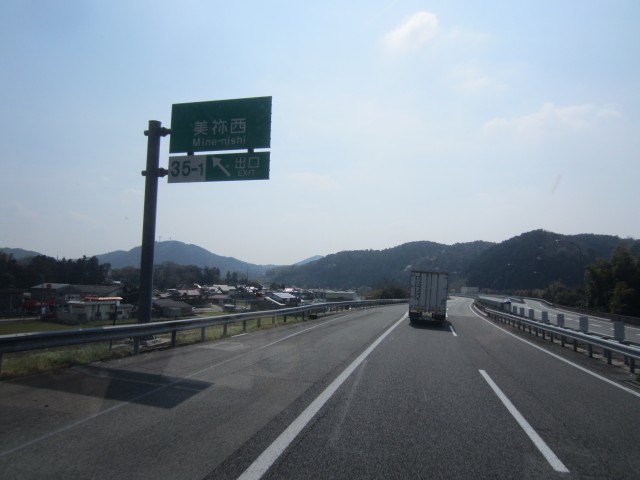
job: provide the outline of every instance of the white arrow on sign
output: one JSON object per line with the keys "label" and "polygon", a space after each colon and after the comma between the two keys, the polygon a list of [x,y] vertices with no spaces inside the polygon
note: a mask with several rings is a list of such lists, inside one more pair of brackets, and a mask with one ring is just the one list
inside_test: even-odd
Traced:
{"label": "white arrow on sign", "polygon": [[222,165],[221,160],[221,159],[216,157],[212,157],[212,165],[214,169],[216,166],[220,168],[227,177],[230,177],[231,175],[227,169]]}

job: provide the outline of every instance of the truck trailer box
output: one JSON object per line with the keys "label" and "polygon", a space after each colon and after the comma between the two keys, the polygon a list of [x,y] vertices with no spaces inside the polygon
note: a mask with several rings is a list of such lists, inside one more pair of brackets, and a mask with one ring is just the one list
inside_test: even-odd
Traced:
{"label": "truck trailer box", "polygon": [[409,318],[412,323],[422,321],[436,322],[443,324],[446,318],[446,303],[448,295],[448,272],[412,270],[411,272],[409,306]]}

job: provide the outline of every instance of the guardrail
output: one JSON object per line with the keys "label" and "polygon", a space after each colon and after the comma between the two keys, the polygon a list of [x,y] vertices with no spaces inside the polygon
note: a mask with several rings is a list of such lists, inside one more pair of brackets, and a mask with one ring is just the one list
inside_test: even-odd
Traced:
{"label": "guardrail", "polygon": [[581,315],[585,315],[600,319],[605,319],[614,322],[623,322],[630,325],[640,326],[640,318],[636,317],[610,313],[597,310],[583,309],[571,307],[559,304],[555,304],[547,300],[541,298],[512,296],[508,294],[454,294],[457,296],[463,296],[473,298],[478,298],[482,297],[486,298],[490,297],[503,298],[508,298],[513,302],[522,303],[526,300],[531,300],[546,304],[550,307],[561,310]]}
{"label": "guardrail", "polygon": [[310,318],[321,313],[326,313],[331,310],[359,308],[369,308],[384,305],[405,303],[409,300],[371,300],[363,301],[327,302],[289,308],[198,318],[112,326],[44,332],[37,332],[7,335],[0,335],[0,375],[2,371],[2,355],[6,353],[62,347],[117,340],[132,339],[133,352],[134,356],[139,353],[141,342],[155,335],[171,333],[171,347],[175,347],[177,332],[181,331],[201,329],[201,341],[205,341],[205,331],[207,327],[224,326],[223,336],[227,335],[227,326],[241,322],[245,331],[247,321],[256,320],[259,326],[261,320],[265,318],[272,318],[274,323],[277,316],[293,316],[302,315],[304,321],[306,314]]}
{"label": "guardrail", "polygon": [[[640,326],[640,318],[636,317],[615,314],[593,310],[580,309],[556,304],[551,304],[555,309],[569,312],[581,315],[588,315],[590,316],[608,320],[612,322],[622,322],[629,325]],[[539,299],[531,298],[531,300],[541,301]]]}
{"label": "guardrail", "polygon": [[614,340],[607,337],[602,337],[592,333],[578,331],[562,326],[553,325],[547,321],[538,320],[489,308],[478,301],[487,315],[491,318],[513,326],[523,331],[528,329],[528,332],[537,336],[542,335],[543,340],[548,336],[551,342],[558,340],[563,348],[567,342],[573,345],[573,351],[578,351],[580,344],[585,345],[588,352],[589,357],[593,357],[593,347],[601,348],[608,364],[612,364],[612,352],[624,357],[625,364],[629,365],[630,372],[634,375],[636,360],[640,360],[640,348],[622,340]]}

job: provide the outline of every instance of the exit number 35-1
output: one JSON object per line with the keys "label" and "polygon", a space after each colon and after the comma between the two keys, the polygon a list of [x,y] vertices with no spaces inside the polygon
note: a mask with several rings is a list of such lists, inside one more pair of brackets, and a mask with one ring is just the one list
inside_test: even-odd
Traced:
{"label": "exit number 35-1", "polygon": [[172,160],[170,163],[170,175],[174,177],[183,176],[189,176],[193,173],[202,176],[204,173],[204,162],[200,161],[196,162],[189,159],[185,159],[181,160]]}

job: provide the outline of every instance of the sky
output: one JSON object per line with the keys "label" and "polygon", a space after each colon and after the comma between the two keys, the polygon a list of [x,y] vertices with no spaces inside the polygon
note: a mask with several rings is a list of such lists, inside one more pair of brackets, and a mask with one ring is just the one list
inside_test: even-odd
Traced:
{"label": "sky", "polygon": [[[448,245],[479,240],[499,242],[538,228],[562,234],[594,233],[640,238],[640,35],[640,4],[637,0],[425,1],[330,0],[321,2],[272,1],[10,0],[0,2],[0,247],[22,248],[58,258],[80,258],[141,245],[148,121],[157,120],[170,129],[172,104],[272,96],[270,180],[168,184],[166,177],[159,181],[156,226],[156,240],[177,240],[255,264],[291,264],[307,258],[346,250],[383,249],[422,239]],[[169,163],[169,136],[161,140],[160,167]]]}

